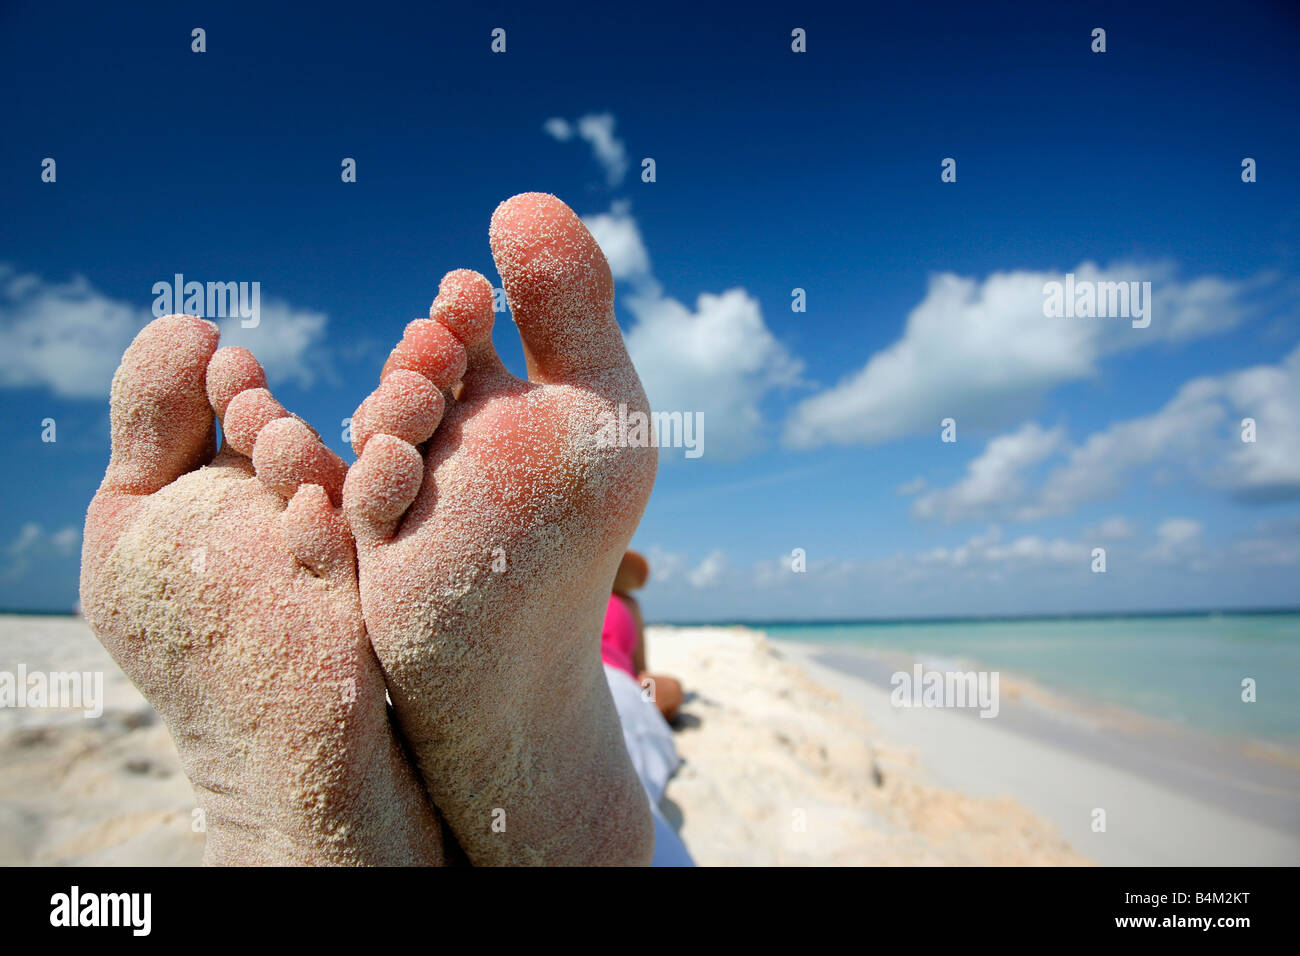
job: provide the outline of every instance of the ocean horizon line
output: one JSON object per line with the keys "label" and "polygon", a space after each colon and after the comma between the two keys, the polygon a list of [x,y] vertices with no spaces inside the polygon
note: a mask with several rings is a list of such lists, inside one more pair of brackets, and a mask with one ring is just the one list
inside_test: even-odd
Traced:
{"label": "ocean horizon line", "polygon": [[[671,627],[719,627],[740,626],[757,628],[767,626],[863,626],[1086,620],[1189,618],[1221,616],[1258,616],[1300,614],[1300,605],[1272,607],[1225,607],[1190,609],[1175,609],[1009,613],[966,615],[825,618],[729,618],[657,620],[646,620],[646,626]],[[77,617],[81,615],[71,610],[0,608],[0,616]]]}
{"label": "ocean horizon line", "polygon": [[672,627],[718,627],[739,626],[757,628],[772,626],[827,627],[844,626],[873,626],[1051,621],[1194,618],[1221,616],[1259,616],[1300,614],[1300,606],[1285,607],[1176,609],[1065,612],[1010,614],[877,617],[786,619],[733,618],[646,621],[647,626]]}

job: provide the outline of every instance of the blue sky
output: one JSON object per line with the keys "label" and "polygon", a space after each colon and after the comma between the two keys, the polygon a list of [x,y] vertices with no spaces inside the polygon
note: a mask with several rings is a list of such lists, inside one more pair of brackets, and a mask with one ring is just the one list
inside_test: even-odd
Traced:
{"label": "blue sky", "polygon": [[[445,270],[469,266],[496,280],[486,229],[496,203],[526,189],[555,192],[588,220],[619,278],[619,317],[655,408],[704,413],[705,453],[696,460],[665,448],[656,492],[635,541],[655,565],[646,612],[657,620],[877,617],[1295,605],[1300,575],[1300,181],[1295,106],[1300,88],[1300,16],[1286,3],[1213,10],[1180,3],[1142,13],[1125,4],[1028,4],[889,10],[748,5],[740,14],[660,3],[631,19],[623,6],[522,11],[487,4],[462,13],[367,5],[281,13],[267,4],[115,8],[12,4],[0,11],[0,75],[7,107],[0,157],[0,435],[14,455],[0,479],[0,608],[65,610],[75,602],[80,523],[107,458],[107,384],[123,347],[150,316],[156,281],[259,281],[263,323],[234,335],[265,360],[278,396],[351,460],[339,424],[365,395],[406,322],[425,313]],[[1042,285],[1065,275],[1153,283],[1152,323],[1042,316]],[[498,315],[495,339],[509,365],[523,367],[509,315]],[[1092,548],[1107,548],[1107,573],[1092,573]],[[943,417],[957,420],[957,442],[939,440]],[[943,158],[957,160],[957,182],[939,181]],[[1256,443],[1239,440],[1243,417],[1256,419]],[[357,182],[341,182],[342,158],[357,160]],[[1241,182],[1242,158],[1257,160],[1257,182]],[[791,52],[793,28],[807,30],[807,53]],[[206,53],[191,52],[192,28],[206,30]],[[1106,53],[1091,52],[1093,28],[1106,29]],[[490,51],[493,28],[506,29],[506,52]],[[41,182],[43,158],[56,159],[56,182]],[[791,311],[793,288],[806,290],[807,312]],[[807,552],[807,572],[790,570],[793,549]],[[57,441],[41,441],[44,418],[57,421]],[[643,158],[655,159],[656,182],[641,181]]]}

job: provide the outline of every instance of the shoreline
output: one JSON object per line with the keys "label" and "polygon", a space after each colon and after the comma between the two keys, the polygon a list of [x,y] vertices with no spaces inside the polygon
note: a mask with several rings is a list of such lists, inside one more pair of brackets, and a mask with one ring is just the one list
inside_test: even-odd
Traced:
{"label": "shoreline", "polygon": [[[898,708],[891,704],[889,677],[900,658],[845,647],[768,639],[779,652],[850,701],[890,739],[915,749],[935,782],[971,793],[1009,793],[1056,825],[1073,846],[1104,865],[1300,865],[1300,775],[1291,760],[1253,750],[1251,741],[1213,739],[1197,732],[1109,705],[1092,708],[1078,699],[1061,696],[1014,678],[996,719],[983,719],[971,710]],[[1106,833],[1093,831],[1093,814],[1098,808],[1106,811]]]}

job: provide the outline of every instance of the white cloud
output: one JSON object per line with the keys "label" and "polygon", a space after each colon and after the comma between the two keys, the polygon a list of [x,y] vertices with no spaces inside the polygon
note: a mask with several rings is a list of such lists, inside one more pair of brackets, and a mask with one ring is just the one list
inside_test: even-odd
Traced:
{"label": "white cloud", "polygon": [[964,543],[955,547],[938,547],[911,557],[912,562],[921,566],[934,566],[958,569],[988,566],[1062,564],[1078,563],[1082,566],[1089,552],[1083,543],[1060,538],[1047,539],[1028,534],[1003,544],[1001,529],[993,524],[983,533],[972,536]]}
{"label": "white cloud", "polygon": [[614,116],[609,113],[583,115],[573,124],[561,117],[553,117],[545,121],[542,128],[548,135],[560,142],[569,142],[575,134],[590,145],[594,157],[602,168],[610,186],[619,186],[625,177],[629,165],[624,144],[614,133],[616,122]]}
{"label": "white cloud", "polygon": [[628,348],[654,410],[702,412],[705,430],[705,454],[718,458],[734,458],[762,447],[767,438],[760,403],[771,390],[797,383],[801,366],[767,328],[758,301],[740,287],[717,294],[703,293],[697,298],[694,310],[661,292],[656,284],[630,296],[626,305],[636,320],[626,335]]}
{"label": "white cloud", "polygon": [[1178,563],[1183,564],[1194,570],[1204,570],[1205,563],[1200,559],[1204,526],[1202,522],[1190,518],[1174,517],[1162,521],[1156,530],[1156,543],[1146,554],[1147,559],[1164,563]]}
{"label": "white cloud", "polygon": [[[1300,492],[1300,430],[1297,426],[1297,418],[1300,414],[1300,347],[1296,347],[1278,366],[1258,366],[1221,378],[1225,398],[1235,412],[1232,432],[1231,451],[1221,477],[1242,498],[1264,500],[1293,497]],[[1241,420],[1248,417],[1255,420],[1255,442],[1242,442]]]}
{"label": "white cloud", "polygon": [[685,556],[679,553],[667,551],[656,545],[652,545],[646,549],[644,554],[650,567],[650,575],[649,584],[654,585],[669,585],[682,580],[687,564]]}
{"label": "white cloud", "polygon": [[1058,427],[1047,431],[1031,421],[1015,432],[997,437],[988,443],[983,453],[968,463],[966,476],[949,488],[932,491],[917,499],[913,505],[913,513],[922,518],[940,517],[952,521],[978,516],[996,516],[1006,511],[1022,496],[1024,489],[1024,471],[1051,456],[1063,442],[1064,430]]}
{"label": "white cloud", "polygon": [[[1072,513],[1080,505],[1119,494],[1142,468],[1163,468],[1168,474],[1183,474],[1244,499],[1269,501],[1300,497],[1300,430],[1294,426],[1300,405],[1300,350],[1298,346],[1277,366],[1258,366],[1218,376],[1197,378],[1184,384],[1170,401],[1150,415],[1119,421],[1088,436],[1080,445],[1065,448],[1058,431],[1045,432],[1032,423],[994,439],[970,465],[966,478],[949,488],[932,491],[914,504],[914,511],[919,517],[955,519],[1003,514],[1022,521]],[[1065,455],[1036,488],[1026,489],[1020,469],[1059,451]],[[1255,443],[1243,442],[1240,421],[1248,416],[1256,421]]]}
{"label": "white cloud", "polygon": [[79,530],[69,525],[51,535],[50,540],[52,546],[56,552],[65,555],[75,553],[80,541],[81,535]]}
{"label": "white cloud", "polygon": [[1062,279],[1058,273],[1021,271],[991,274],[983,282],[949,273],[932,275],[925,298],[909,313],[901,339],[871,357],[865,366],[832,388],[805,400],[793,410],[784,432],[787,443],[798,448],[830,444],[877,443],[937,429],[941,419],[952,415],[965,425],[993,425],[1026,413],[1048,388],[1094,376],[1100,357],[1164,341],[1180,341],[1232,328],[1245,314],[1242,297],[1250,285],[1206,277],[1182,283],[1167,264],[1119,264],[1102,269],[1087,261],[1072,270],[1078,279],[1093,281],[1148,281],[1152,282],[1151,325],[1136,329],[1125,319],[1048,318],[1043,315],[1044,283]]}
{"label": "white cloud", "polygon": [[571,124],[565,119],[558,117],[554,117],[546,120],[543,125],[544,131],[553,138],[561,142],[567,142],[573,137],[573,130]]}
{"label": "white cloud", "polygon": [[242,346],[250,350],[262,364],[271,382],[292,381],[305,388],[311,387],[321,377],[330,378],[332,366],[325,348],[327,316],[320,312],[294,309],[282,301],[270,300],[261,306],[259,325],[244,329],[238,316],[219,321],[221,346]]}
{"label": "white cloud", "polygon": [[608,259],[613,278],[620,281],[646,276],[650,271],[650,261],[636,221],[630,212],[630,204],[624,200],[613,203],[609,212],[584,217],[583,221]]}
{"label": "white cloud", "polygon": [[[1208,484],[1220,486],[1243,498],[1272,500],[1300,496],[1300,433],[1294,425],[1300,402],[1300,346],[1276,366],[1259,366],[1214,377],[1199,378],[1186,383],[1169,403],[1152,415],[1119,422],[1089,437],[1083,445],[1071,452],[1064,464],[1048,476],[1031,515],[1065,513],[1082,502],[1117,492],[1136,468],[1157,463],[1202,476]],[[1256,422],[1256,442],[1242,443],[1240,419],[1252,416]]]}
{"label": "white cloud", "polygon": [[68,558],[77,554],[81,539],[81,533],[76,527],[68,526],[52,533],[47,532],[39,523],[29,522],[23,525],[15,539],[6,546],[5,551],[8,561],[4,575],[9,578],[21,577],[28,569],[34,560],[53,557]]}
{"label": "white cloud", "polygon": [[11,557],[27,553],[44,538],[43,530],[39,524],[29,522],[23,525],[17,538],[9,544],[7,550]]}
{"label": "white cloud", "polygon": [[695,568],[688,572],[687,577],[690,584],[696,588],[709,588],[717,586],[728,565],[727,557],[723,551],[716,550],[711,553]]}
{"label": "white cloud", "polygon": [[631,280],[632,288],[620,299],[635,321],[625,335],[628,348],[654,410],[703,413],[706,456],[731,460],[762,447],[768,438],[760,403],[774,390],[798,384],[802,366],[774,336],[765,322],[758,301],[742,288],[700,295],[692,308],[667,295],[650,270],[650,261],[635,218],[626,203],[614,203],[609,212],[583,218],[609,259],[615,278]]}
{"label": "white cloud", "polygon": [[[63,397],[82,399],[105,399],[121,356],[138,331],[154,318],[150,308],[134,306],[102,294],[80,275],[66,282],[48,282],[37,276],[17,273],[10,265],[0,264],[0,388],[44,387]],[[261,360],[272,383],[289,380],[308,387],[329,370],[328,356],[324,347],[327,316],[318,312],[294,309],[282,301],[268,300],[261,305],[259,326],[245,330],[235,318],[220,321],[223,345],[245,345]]]}
{"label": "white cloud", "polygon": [[[1052,613],[1070,610],[1129,610],[1141,608],[1294,604],[1294,569],[1300,565],[1300,514],[1261,522],[1254,529],[1215,544],[1200,521],[1180,516],[1152,522],[1150,534],[1137,534],[1127,520],[1114,515],[1101,523],[1127,541],[1099,541],[1092,530],[1076,536],[1026,534],[1007,537],[996,523],[939,547],[854,558],[809,553],[806,573],[791,573],[789,553],[754,560],[732,551],[729,559],[717,551],[705,558],[647,549],[654,570],[643,603],[656,620],[741,620],[956,614]],[[1092,574],[1092,549],[1105,542],[1112,574]],[[659,574],[660,564],[668,560],[679,573]],[[705,568],[697,577],[698,587],[687,574]]]}
{"label": "white cloud", "polygon": [[1202,534],[1204,527],[1203,523],[1194,519],[1176,517],[1164,520],[1156,529],[1157,536],[1162,544],[1180,545],[1196,539]]}
{"label": "white cloud", "polygon": [[1185,463],[1193,458],[1208,436],[1222,421],[1224,413],[1219,405],[1209,401],[1204,379],[1186,383],[1172,400],[1154,414],[1119,422],[1089,436],[1083,444],[1070,450],[1064,463],[1051,471],[1042,486],[1022,508],[1020,516],[1029,519],[1070,512],[1080,504],[1119,493],[1135,470],[1161,461]]}
{"label": "white cloud", "polygon": [[35,276],[18,274],[8,265],[0,264],[0,388],[45,387],[62,397],[106,399],[114,371],[126,346],[151,316],[148,310],[113,301],[96,291],[82,276],[63,283],[47,283]]}
{"label": "white cloud", "polygon": [[1122,540],[1132,538],[1136,533],[1136,529],[1125,517],[1117,515],[1107,518],[1085,531],[1085,537],[1090,539],[1105,540]]}
{"label": "white cloud", "polygon": [[927,481],[924,477],[918,476],[902,484],[896,489],[896,493],[901,496],[909,496],[921,493],[928,487]]}
{"label": "white cloud", "polygon": [[627,172],[628,162],[623,142],[614,135],[615,120],[612,114],[591,114],[581,117],[577,123],[577,134],[591,145],[594,155],[605,171],[607,180],[612,187],[621,183]]}

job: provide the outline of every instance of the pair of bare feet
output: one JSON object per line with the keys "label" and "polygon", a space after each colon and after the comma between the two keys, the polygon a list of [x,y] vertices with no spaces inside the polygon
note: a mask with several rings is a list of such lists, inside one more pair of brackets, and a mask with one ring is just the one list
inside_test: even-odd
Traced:
{"label": "pair of bare feet", "polygon": [[[112,384],[112,461],[87,514],[81,577],[82,609],[99,638],[169,726],[206,821],[208,863],[645,863],[654,842],[648,806],[627,754],[600,663],[599,634],[612,579],[650,493],[656,464],[654,448],[612,447],[599,440],[603,413],[647,405],[613,316],[612,278],[600,249],[571,210],[552,196],[525,193],[501,205],[491,219],[490,244],[525,348],[529,381],[508,374],[492,347],[493,295],[486,278],[463,269],[446,275],[427,319],[412,322],[387,363],[380,384],[353,416],[353,445],[360,458],[350,469],[268,393],[262,368],[245,349],[219,349],[216,327],[192,316],[169,316],[150,323],[128,349]],[[225,435],[218,453],[213,412]]]}

